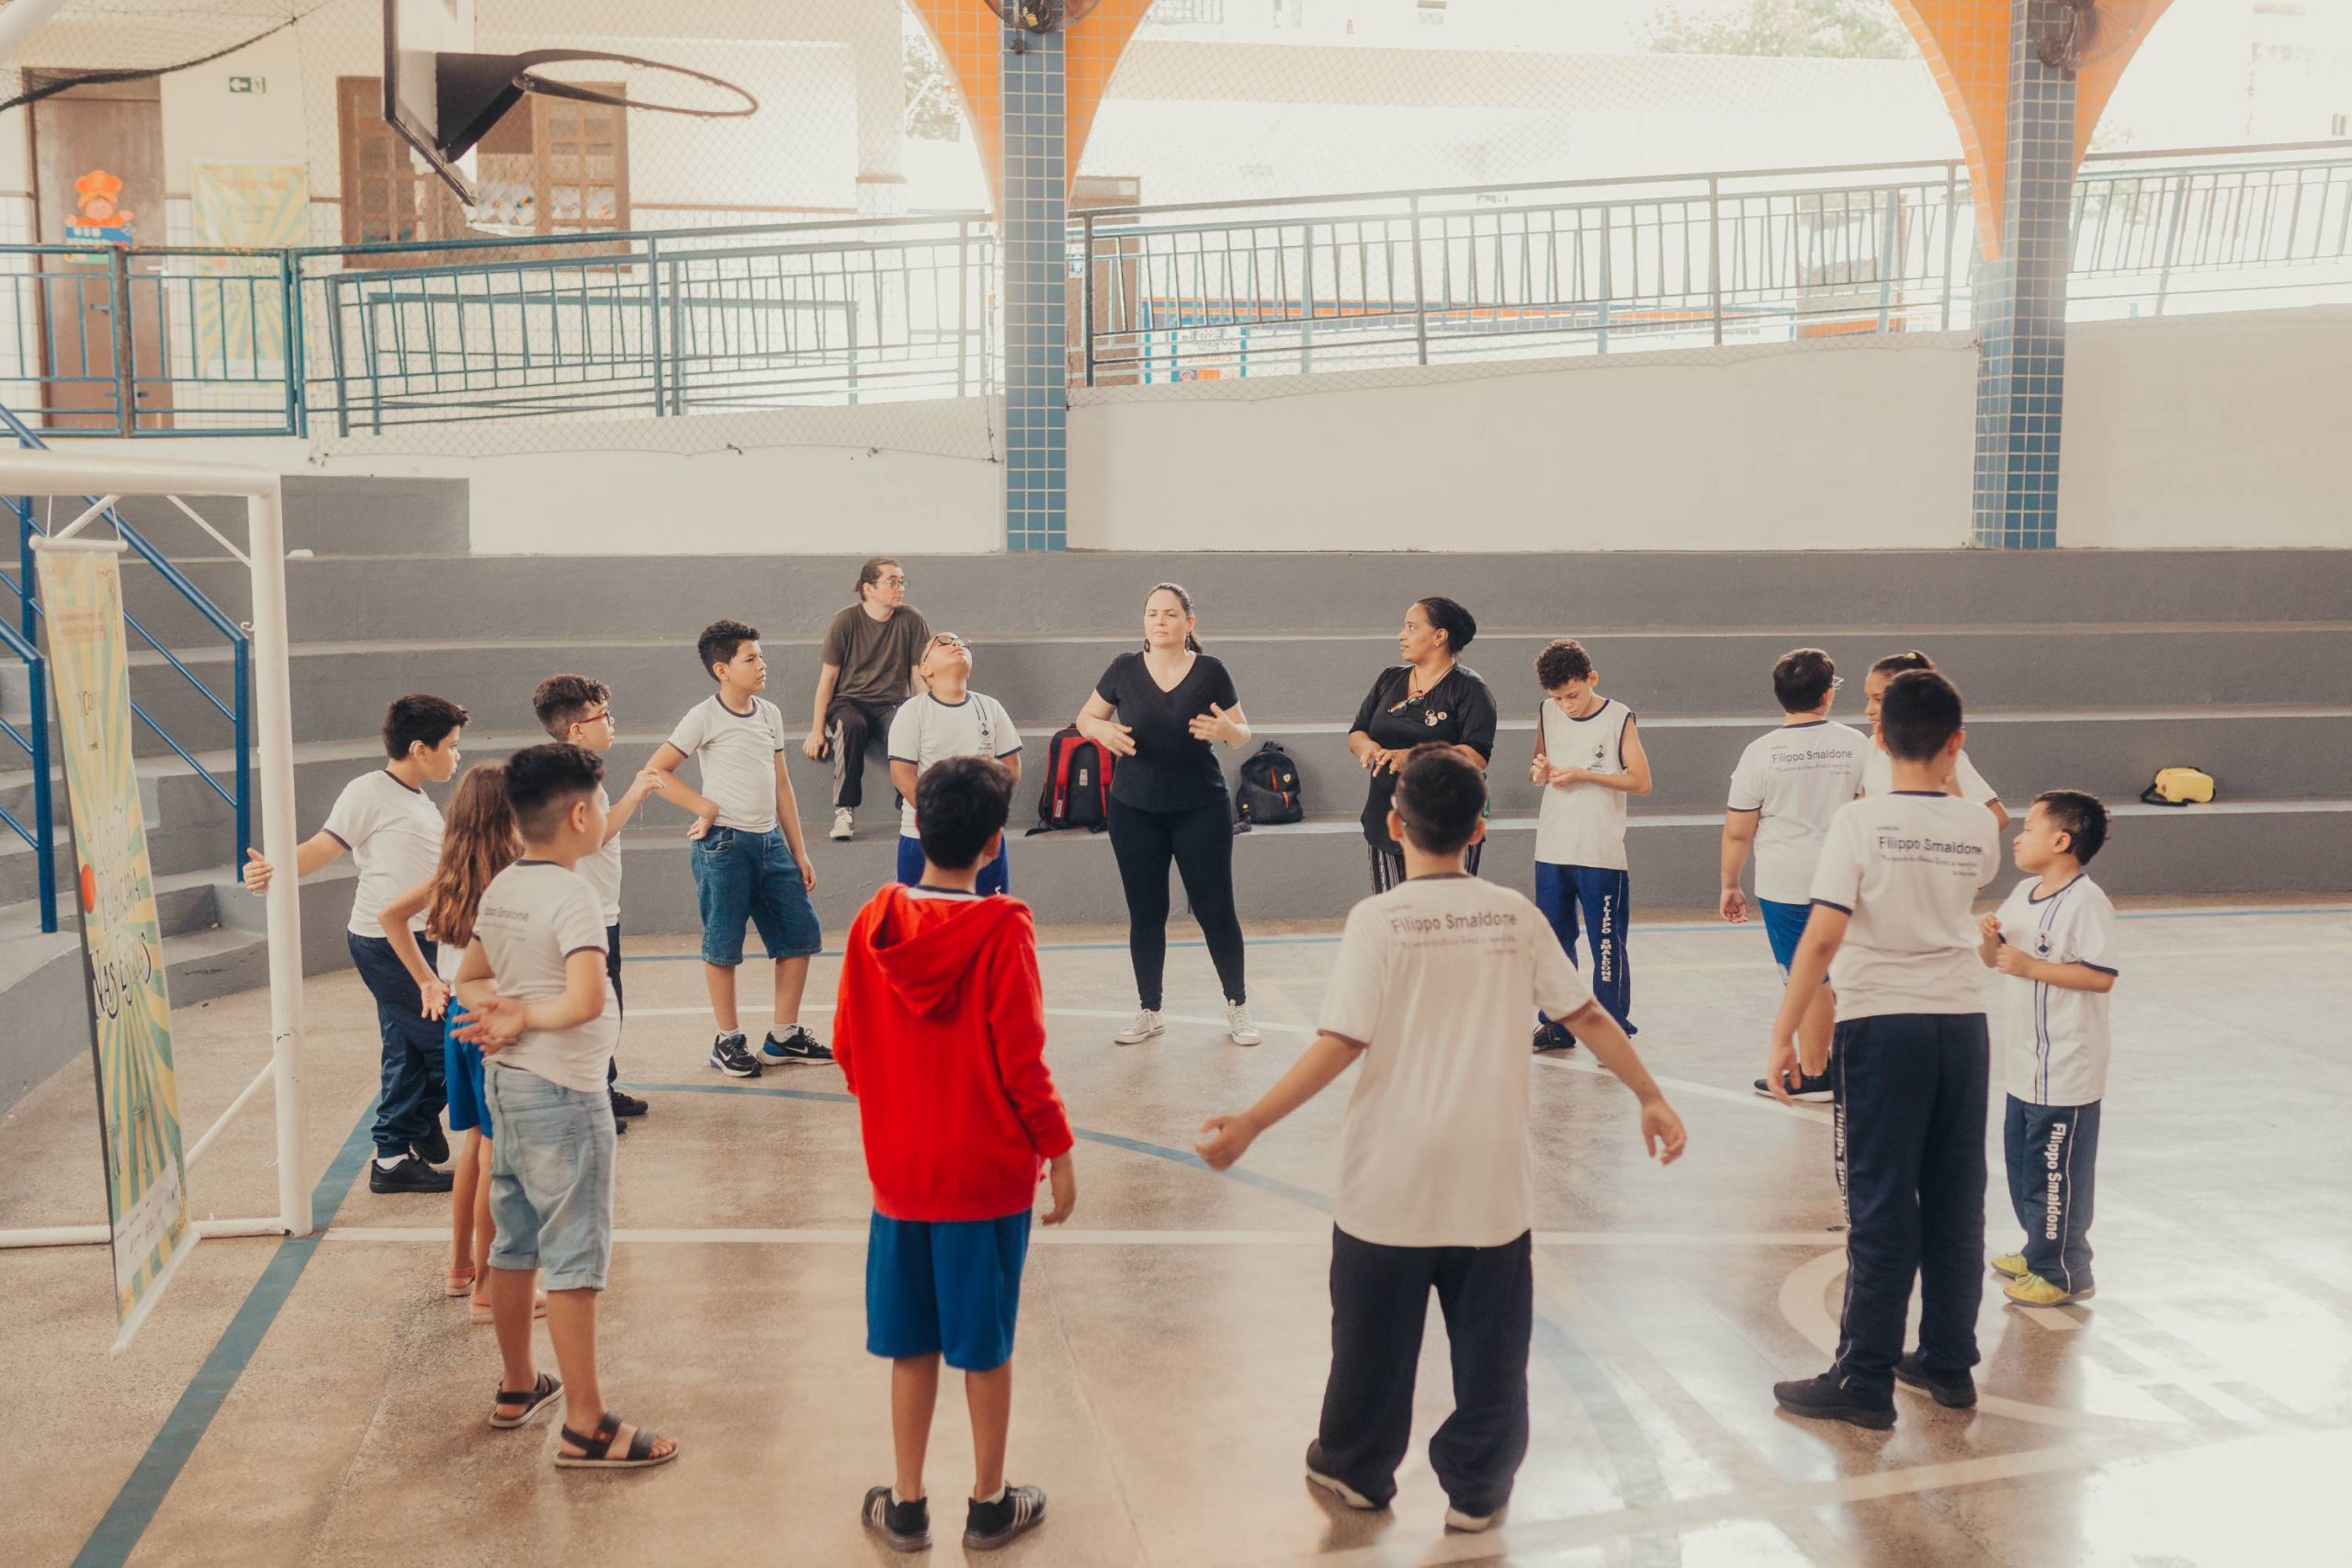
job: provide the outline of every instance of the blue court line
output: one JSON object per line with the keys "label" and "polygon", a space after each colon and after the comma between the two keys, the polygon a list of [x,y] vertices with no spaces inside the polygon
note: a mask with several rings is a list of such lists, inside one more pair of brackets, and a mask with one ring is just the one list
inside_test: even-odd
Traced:
{"label": "blue court line", "polygon": [[120,1568],[135,1549],[198,1443],[287,1302],[373,1146],[369,1131],[379,1102],[372,1098],[311,1194],[311,1235],[284,1239],[78,1554],[71,1568]]}

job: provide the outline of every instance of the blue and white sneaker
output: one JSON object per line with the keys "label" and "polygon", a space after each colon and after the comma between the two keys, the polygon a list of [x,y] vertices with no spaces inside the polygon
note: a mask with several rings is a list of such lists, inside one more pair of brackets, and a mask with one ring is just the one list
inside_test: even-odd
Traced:
{"label": "blue and white sneaker", "polygon": [[740,1031],[718,1033],[711,1049],[707,1064],[714,1069],[731,1077],[749,1078],[761,1077],[762,1066],[746,1047],[746,1036]]}
{"label": "blue and white sneaker", "polygon": [[831,1065],[835,1059],[831,1049],[820,1042],[803,1025],[794,1024],[781,1041],[769,1032],[756,1053],[759,1062],[767,1066]]}

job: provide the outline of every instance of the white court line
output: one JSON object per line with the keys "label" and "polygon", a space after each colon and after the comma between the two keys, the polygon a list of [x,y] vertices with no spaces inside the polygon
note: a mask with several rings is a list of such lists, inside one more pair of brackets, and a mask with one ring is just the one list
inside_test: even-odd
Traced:
{"label": "white court line", "polygon": [[[1031,1238],[1037,1244],[1078,1246],[1326,1246],[1329,1230],[1182,1230],[1046,1229],[1039,1226]],[[1661,1247],[1815,1247],[1823,1241],[1816,1232],[1709,1233],[1538,1231],[1532,1238],[1541,1247],[1657,1248]],[[829,1228],[616,1228],[614,1241],[663,1245],[863,1245],[869,1238],[866,1227]],[[345,1242],[443,1244],[449,1238],[447,1227],[334,1226],[322,1239]]]}

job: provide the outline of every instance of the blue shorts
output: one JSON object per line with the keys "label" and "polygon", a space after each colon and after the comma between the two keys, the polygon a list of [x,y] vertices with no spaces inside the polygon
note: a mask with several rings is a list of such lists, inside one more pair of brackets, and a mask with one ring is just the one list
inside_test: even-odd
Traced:
{"label": "blue shorts", "polygon": [[492,1145],[490,1206],[496,1234],[488,1258],[491,1267],[515,1270],[541,1269],[545,1290],[604,1289],[612,1251],[616,1132],[609,1094],[602,1086],[590,1093],[565,1088],[524,1068],[492,1066],[485,1073],[486,1098],[503,1132]]}
{"label": "blue shorts", "polygon": [[[920,885],[926,862],[919,839],[902,836],[898,840],[897,881],[910,886]],[[998,857],[980,869],[975,890],[981,896],[1009,893],[1009,844],[1001,844]]]}
{"label": "blue shorts", "polygon": [[1756,901],[1763,921],[1772,954],[1786,979],[1809,918],[1811,904],[1789,904],[1759,899]]}
{"label": "blue shorts", "polygon": [[458,1040],[454,1032],[470,1015],[452,996],[445,1010],[443,1048],[449,1131],[454,1133],[478,1129],[485,1139],[494,1136],[483,1080],[483,1060],[478,1046]]}
{"label": "blue shorts", "polygon": [[1031,1226],[1030,1210],[995,1219],[966,1222],[901,1221],[875,1213],[870,1220],[866,1280],[869,1354],[897,1359],[941,1353],[950,1367],[967,1371],[987,1371],[1006,1364],[1012,1355],[1021,1284]]}
{"label": "blue shorts", "polygon": [[742,963],[746,922],[757,928],[770,960],[812,956],[822,949],[821,930],[797,864],[779,829],[760,834],[716,826],[703,838],[689,846],[703,928],[701,957],[707,964],[731,967]]}

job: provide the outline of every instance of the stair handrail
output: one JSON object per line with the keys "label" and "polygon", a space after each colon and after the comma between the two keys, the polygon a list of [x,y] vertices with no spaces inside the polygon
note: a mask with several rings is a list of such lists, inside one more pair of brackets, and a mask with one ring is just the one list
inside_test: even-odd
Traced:
{"label": "stair handrail", "polygon": [[[126,610],[124,623],[232,726],[234,789],[227,786],[135,698],[131,712],[233,810],[235,824],[235,867],[243,867],[252,842],[252,796],[251,637],[248,630],[225,614],[111,504],[101,513],[127,546],[228,641],[232,656],[233,693],[227,703],[178,656]],[[17,595],[23,614],[21,633],[0,625],[13,651],[32,650],[36,621],[45,612],[39,601],[31,539],[45,533],[27,497],[5,497],[18,519],[19,580],[12,581],[0,571],[0,585]],[[50,446],[11,409],[0,403],[0,424],[22,447],[46,452]],[[41,727],[42,754],[36,761],[37,796],[45,798],[50,789],[45,726]],[[41,835],[54,840],[48,807],[37,804]],[[52,890],[45,901],[46,930],[54,930]],[[43,874],[45,890],[54,876],[45,854]],[[36,680],[37,704],[45,708],[45,694]],[[95,506],[101,498],[86,495],[83,500]]]}
{"label": "stair handrail", "polygon": [[52,810],[46,660],[33,642],[0,620],[0,641],[27,669],[29,689],[27,723],[24,729],[0,714],[0,731],[26,752],[31,768],[33,797],[29,824],[4,807],[0,807],[0,821],[27,843],[37,859],[40,929],[44,934],[58,931],[56,873],[54,855],[54,819]]}

